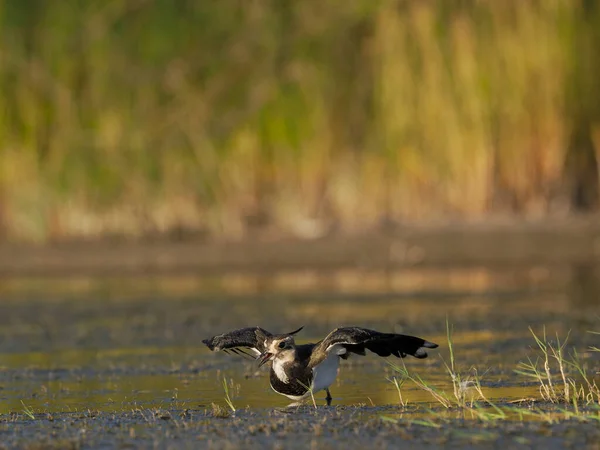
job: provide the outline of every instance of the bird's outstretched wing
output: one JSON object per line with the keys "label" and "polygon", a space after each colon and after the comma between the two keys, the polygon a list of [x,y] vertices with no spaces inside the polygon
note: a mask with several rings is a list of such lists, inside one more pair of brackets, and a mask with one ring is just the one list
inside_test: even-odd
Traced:
{"label": "bird's outstretched wing", "polygon": [[[227,353],[231,352],[235,354],[244,355],[256,358],[266,350],[265,345],[265,341],[274,335],[260,327],[248,327],[235,330],[218,335],[202,341],[211,351],[223,351]],[[295,334],[303,328],[297,330],[288,334]]]}
{"label": "bird's outstretched wing", "polygon": [[438,345],[418,337],[391,333],[383,333],[368,329],[356,327],[343,327],[332,331],[327,337],[317,344],[311,358],[310,366],[314,367],[324,360],[332,352],[343,357],[351,353],[362,355],[366,354],[365,350],[369,350],[384,358],[391,355],[402,358],[409,355],[419,358],[427,357],[426,349],[439,347]]}

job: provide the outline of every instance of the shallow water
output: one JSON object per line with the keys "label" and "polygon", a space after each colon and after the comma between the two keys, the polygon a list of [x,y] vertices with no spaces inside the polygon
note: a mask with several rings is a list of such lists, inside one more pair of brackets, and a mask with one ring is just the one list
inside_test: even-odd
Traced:
{"label": "shallow water", "polygon": [[[264,414],[290,402],[270,390],[266,368],[258,369],[255,362],[229,355],[209,352],[200,340],[234,328],[259,325],[275,333],[306,326],[298,338],[299,343],[319,340],[335,326],[353,325],[417,335],[441,344],[427,359],[382,359],[375,356],[355,357],[343,362],[337,381],[331,388],[335,407],[357,407],[366,418],[373,416],[398,416],[399,392],[390,380],[397,374],[389,363],[400,364],[450,394],[453,388],[444,364],[450,361],[445,322],[452,324],[454,351],[457,367],[465,378],[479,375],[486,398],[503,404],[538,397],[538,386],[514,372],[519,362],[538,356],[529,326],[539,334],[545,329],[548,336],[569,336],[568,346],[598,368],[598,355],[588,351],[598,338],[587,331],[600,329],[596,292],[578,289],[572,270],[549,268],[488,269],[484,268],[390,273],[355,272],[306,273],[256,277],[248,276],[101,279],[3,280],[0,287],[0,415],[22,414],[26,408],[36,414],[62,414],[94,411],[94,414],[127,414],[137,410],[208,411],[213,403],[226,407],[223,379],[235,406],[249,414]],[[430,394],[408,382],[401,387],[402,400],[421,409],[440,407]],[[317,405],[325,405],[323,392],[316,395]]]}

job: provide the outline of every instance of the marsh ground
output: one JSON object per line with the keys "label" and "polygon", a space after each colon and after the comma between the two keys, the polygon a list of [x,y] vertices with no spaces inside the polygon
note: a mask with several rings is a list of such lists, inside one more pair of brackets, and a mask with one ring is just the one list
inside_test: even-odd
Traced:
{"label": "marsh ground", "polygon": [[[586,420],[573,417],[554,406],[539,401],[539,387],[528,378],[513,372],[520,362],[540,356],[528,327],[539,333],[545,328],[548,339],[569,336],[567,351],[577,351],[592,374],[600,368],[599,355],[589,350],[599,339],[587,331],[599,329],[598,292],[581,282],[581,268],[541,267],[404,270],[387,272],[351,270],[330,272],[309,271],[283,274],[164,277],[5,279],[1,283],[0,332],[0,442],[6,448],[199,448],[321,448],[373,446],[381,448],[436,448],[441,446],[506,448],[600,448],[600,412],[591,408]],[[401,390],[408,407],[400,409],[398,392],[389,379],[397,375],[387,361],[373,356],[345,361],[333,389],[334,405],[326,408],[322,394],[316,395],[317,410],[310,404],[286,410],[287,401],[270,390],[265,372],[250,361],[222,354],[212,354],[200,343],[203,338],[238,326],[259,325],[278,333],[305,325],[300,341],[315,340],[342,323],[420,335],[441,344],[426,360],[406,359],[407,367],[447,393],[453,389],[444,365],[449,357],[446,341],[446,319],[454,326],[454,348],[458,369],[467,377],[476,369],[487,398],[500,405],[545,413],[487,421],[455,408],[446,411],[428,393],[406,381]],[[228,412],[222,380],[226,382],[236,413]]]}

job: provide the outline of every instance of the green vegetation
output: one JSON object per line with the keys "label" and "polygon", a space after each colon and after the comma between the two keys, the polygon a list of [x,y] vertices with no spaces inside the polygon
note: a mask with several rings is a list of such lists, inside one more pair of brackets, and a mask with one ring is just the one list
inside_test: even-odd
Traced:
{"label": "green vegetation", "polygon": [[250,3],[238,0],[207,1],[115,0],[108,2],[9,1],[0,4],[0,36],[4,44],[0,60],[0,234],[11,238],[44,240],[72,236],[131,235],[179,232],[205,232],[228,237],[242,236],[251,228],[269,225],[305,237],[316,236],[336,222],[349,231],[372,226],[384,219],[428,219],[443,215],[476,217],[491,213],[544,214],[566,208],[589,209],[597,205],[600,140],[600,94],[596,76],[600,71],[600,6],[583,0],[462,2],[457,0],[417,1],[359,0],[355,2],[272,0]]}
{"label": "green vegetation", "polygon": [[[567,340],[561,343],[560,338],[556,337],[557,344],[553,344],[546,339],[545,330],[541,339],[530,329],[533,336],[542,354],[541,360],[534,361],[530,359],[525,363],[521,363],[518,373],[526,376],[539,383],[541,396],[543,400],[555,403],[571,403],[577,409],[579,405],[600,405],[600,388],[592,377],[587,373],[587,369],[576,352],[568,357],[563,353]],[[558,387],[555,381],[558,373],[560,377]],[[569,372],[575,376],[568,376]]]}
{"label": "green vegetation", "polygon": [[[567,339],[561,341],[557,335],[555,344],[548,340],[545,333],[540,337],[530,330],[541,353],[539,358],[520,363],[515,372],[533,380],[539,385],[540,399],[523,399],[522,404],[497,404],[488,399],[483,391],[480,378],[476,369],[472,369],[473,376],[464,377],[456,370],[455,365],[451,326],[447,324],[447,342],[450,354],[450,364],[445,364],[453,386],[453,395],[449,395],[443,390],[426,381],[419,375],[409,372],[405,365],[391,365],[401,378],[401,383],[395,377],[392,381],[398,391],[401,407],[407,407],[400,390],[405,381],[410,381],[419,388],[429,393],[436,402],[443,407],[443,411],[427,410],[429,418],[408,419],[412,423],[423,426],[440,427],[439,421],[452,420],[445,411],[451,410],[456,411],[463,417],[467,416],[485,422],[501,420],[519,420],[532,419],[552,424],[564,420],[600,421],[600,390],[593,376],[589,375],[585,364],[575,352],[567,357],[565,353]],[[538,401],[543,403],[542,407],[533,406]],[[594,346],[590,351],[597,351]],[[386,419],[396,421],[392,417]]]}
{"label": "green vegetation", "polygon": [[23,412],[29,419],[34,420],[35,420],[35,416],[32,409],[25,405],[25,404],[21,399],[21,403],[23,406]]}
{"label": "green vegetation", "polygon": [[[465,376],[458,372],[455,364],[454,349],[452,337],[453,330],[451,325],[446,321],[447,333],[447,342],[450,358],[450,363],[443,362],[452,384],[453,390],[452,396],[423,379],[420,375],[409,372],[403,361],[401,366],[391,363],[390,364],[394,371],[400,375],[401,381],[399,382],[394,378],[393,382],[398,392],[399,397],[402,399],[401,388],[408,379],[419,388],[426,391],[440,404],[447,409],[455,407],[473,409],[476,400],[483,400],[490,405],[493,405],[486,398],[483,393],[477,369],[473,368],[471,376]],[[408,406],[406,402],[402,400],[399,403],[404,407]]]}
{"label": "green vegetation", "polygon": [[313,391],[312,384],[309,386],[306,385],[299,380],[298,381],[299,383],[308,390],[308,392],[312,401],[313,406],[316,410],[317,408],[317,406]]}
{"label": "green vegetation", "polygon": [[225,396],[225,400],[229,408],[231,409],[232,413],[236,413],[236,409],[231,398],[227,381],[225,377],[223,379],[223,385]]}

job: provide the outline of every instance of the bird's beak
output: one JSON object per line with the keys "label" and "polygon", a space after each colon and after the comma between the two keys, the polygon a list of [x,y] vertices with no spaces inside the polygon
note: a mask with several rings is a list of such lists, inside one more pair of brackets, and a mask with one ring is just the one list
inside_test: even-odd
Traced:
{"label": "bird's beak", "polygon": [[259,367],[263,366],[266,363],[272,358],[272,354],[273,353],[265,352],[259,356],[258,360],[259,364]]}

